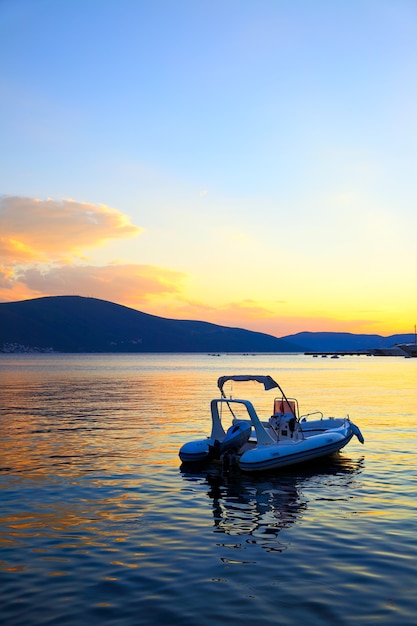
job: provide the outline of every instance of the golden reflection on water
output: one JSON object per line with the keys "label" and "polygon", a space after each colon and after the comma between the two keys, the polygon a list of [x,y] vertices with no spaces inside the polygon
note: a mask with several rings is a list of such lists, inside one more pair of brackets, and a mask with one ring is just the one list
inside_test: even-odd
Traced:
{"label": "golden reflection on water", "polygon": [[[353,440],[342,459],[353,455],[347,470],[340,462],[336,473],[351,476],[362,470],[362,462],[386,466],[388,453],[391,460],[386,475],[410,468],[410,438],[416,427],[416,362],[404,359],[363,357],[319,360],[307,357],[267,355],[260,357],[224,356],[214,362],[202,356],[174,355],[170,357],[97,357],[57,358],[4,360],[0,363],[2,420],[2,473],[11,477],[18,494],[19,485],[31,486],[34,496],[33,511],[18,509],[0,519],[2,529],[1,542],[19,542],[46,530],[66,545],[89,548],[124,543],[125,536],[117,532],[117,524],[131,520],[136,522],[148,514],[153,505],[143,495],[151,481],[154,498],[159,475],[179,471],[178,449],[186,440],[210,434],[209,401],[218,395],[216,384],[218,376],[233,373],[269,374],[280,382],[287,394],[298,398],[302,413],[317,410],[336,416],[348,413],[364,434],[365,446]],[[227,488],[212,477],[207,494],[212,504],[215,529],[227,535],[264,533],[276,537],[280,530],[295,522],[308,505],[300,492],[300,480],[293,480],[282,493],[274,486],[253,488],[232,480]],[[401,493],[391,494],[389,486],[370,481],[369,495],[362,498],[363,510],[356,511],[356,515],[394,516],[403,514]],[[265,419],[271,415],[274,393],[265,393],[255,383],[231,389],[234,397],[250,397]],[[42,500],[52,484],[77,486],[76,496],[67,500],[63,492],[61,502]],[[397,476],[397,485],[404,485],[404,512],[408,506],[409,475]],[[76,539],[68,541],[68,531],[77,532]],[[397,508],[389,508],[394,501]]]}

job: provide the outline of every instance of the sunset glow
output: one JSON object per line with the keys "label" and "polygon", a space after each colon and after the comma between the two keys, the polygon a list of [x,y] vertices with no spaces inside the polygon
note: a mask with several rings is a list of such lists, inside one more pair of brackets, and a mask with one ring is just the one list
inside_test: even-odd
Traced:
{"label": "sunset glow", "polygon": [[306,330],[390,334],[412,332],[417,318],[415,271],[417,264],[416,110],[417,6],[407,0],[370,2],[237,2],[111,2],[66,3],[17,1],[1,3],[0,46],[3,60],[1,109],[2,129],[0,204],[0,301],[14,301],[42,296],[72,294],[104,299],[163,317],[203,320],[282,336]]}

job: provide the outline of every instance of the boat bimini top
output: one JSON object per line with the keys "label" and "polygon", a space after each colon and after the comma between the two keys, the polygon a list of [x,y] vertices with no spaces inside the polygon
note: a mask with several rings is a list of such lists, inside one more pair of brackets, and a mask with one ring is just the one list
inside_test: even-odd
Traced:
{"label": "boat bimini top", "polygon": [[298,405],[296,401],[288,400],[281,386],[269,375],[264,376],[262,375],[234,375],[232,376],[223,376],[218,379],[218,386],[221,392],[222,398],[226,398],[223,388],[226,382],[230,381],[243,382],[247,382],[254,381],[263,384],[266,391],[274,388],[278,388],[282,395],[281,405],[277,405],[278,398],[274,404],[274,414],[278,412],[282,413],[287,412],[291,413],[294,418],[298,420]]}
{"label": "boat bimini top", "polygon": [[280,386],[269,375],[265,376],[259,375],[235,375],[233,376],[223,376],[218,379],[218,386],[220,390],[223,397],[225,397],[225,394],[223,390],[224,385],[228,381],[244,382],[253,381],[258,382],[264,385],[265,390],[269,390]]}

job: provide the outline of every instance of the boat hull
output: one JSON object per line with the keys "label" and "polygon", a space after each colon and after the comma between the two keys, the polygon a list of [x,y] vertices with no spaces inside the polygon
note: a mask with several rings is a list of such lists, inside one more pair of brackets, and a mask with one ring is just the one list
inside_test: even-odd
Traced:
{"label": "boat hull", "polygon": [[238,451],[249,439],[251,432],[251,426],[247,422],[239,421],[232,425],[227,432],[222,440],[214,439],[210,437],[203,439],[188,442],[182,446],[179,452],[179,456],[182,462],[187,463],[199,463],[216,458],[220,458],[224,453],[233,450]]}
{"label": "boat hull", "polygon": [[309,437],[298,441],[285,443],[279,442],[275,444],[259,446],[243,453],[239,460],[239,466],[243,471],[252,472],[262,471],[280,468],[310,461],[319,458],[327,456],[338,451],[348,444],[354,434],[352,429],[350,427],[343,429],[338,429],[332,432],[330,431]]}
{"label": "boat hull", "polygon": [[195,463],[202,462],[209,459],[210,455],[210,445],[213,445],[209,437],[204,439],[188,442],[182,446],[179,452],[179,456],[182,462]]}

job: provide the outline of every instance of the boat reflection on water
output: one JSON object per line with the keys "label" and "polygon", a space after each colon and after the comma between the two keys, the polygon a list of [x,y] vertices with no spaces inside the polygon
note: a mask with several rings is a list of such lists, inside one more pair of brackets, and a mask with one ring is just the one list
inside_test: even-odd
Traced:
{"label": "boat reflection on water", "polygon": [[278,539],[279,533],[297,522],[308,509],[309,499],[305,492],[311,487],[316,491],[322,483],[328,495],[329,480],[331,482],[330,489],[335,488],[335,501],[341,499],[340,494],[345,500],[349,497],[346,490],[362,470],[364,463],[364,457],[354,460],[338,453],[311,464],[305,464],[286,472],[262,474],[255,477],[242,474],[239,470],[226,472],[220,466],[190,467],[182,465],[181,470],[184,480],[208,485],[207,495],[212,501],[213,515],[215,531],[229,536],[240,537],[239,541],[258,545],[267,551],[283,552],[289,544]]}

